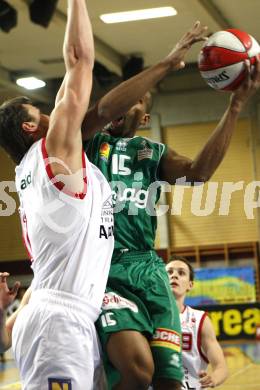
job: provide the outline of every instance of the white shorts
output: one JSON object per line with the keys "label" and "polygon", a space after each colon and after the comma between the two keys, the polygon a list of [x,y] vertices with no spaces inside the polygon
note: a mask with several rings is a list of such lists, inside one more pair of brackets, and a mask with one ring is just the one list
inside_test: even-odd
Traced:
{"label": "white shorts", "polygon": [[104,389],[102,383],[98,384],[101,380],[102,366],[99,345],[94,323],[98,314],[98,310],[94,309],[73,295],[52,290],[38,290],[33,292],[29,304],[22,309],[17,318],[12,333],[12,340],[14,355],[20,374],[23,390],[52,390],[56,389],[81,390]]}

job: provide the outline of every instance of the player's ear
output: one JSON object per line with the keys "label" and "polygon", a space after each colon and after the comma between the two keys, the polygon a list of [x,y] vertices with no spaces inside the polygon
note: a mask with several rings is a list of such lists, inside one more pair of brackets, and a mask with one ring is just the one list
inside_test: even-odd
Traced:
{"label": "player's ear", "polygon": [[142,119],[140,124],[143,126],[147,126],[149,124],[150,120],[150,116],[149,114],[145,114]]}
{"label": "player's ear", "polygon": [[192,281],[189,282],[189,286],[187,290],[188,291],[189,291],[193,288],[194,282]]}
{"label": "player's ear", "polygon": [[22,128],[24,131],[25,132],[31,134],[36,132],[38,128],[37,124],[35,122],[29,121],[27,122],[23,122],[22,124]]}

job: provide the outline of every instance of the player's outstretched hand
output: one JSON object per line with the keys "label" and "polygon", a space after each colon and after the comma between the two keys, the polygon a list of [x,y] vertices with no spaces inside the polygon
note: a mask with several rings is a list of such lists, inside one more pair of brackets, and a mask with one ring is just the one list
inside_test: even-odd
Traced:
{"label": "player's outstretched hand", "polygon": [[12,289],[8,289],[7,278],[9,277],[9,273],[5,272],[0,272],[0,310],[4,310],[13,302],[16,297],[18,290],[20,286],[20,282],[15,282],[15,283]]}
{"label": "player's outstretched hand", "polygon": [[248,100],[260,87],[260,55],[256,56],[256,61],[254,65],[250,65],[250,60],[245,60],[246,75],[245,79],[242,83],[239,88],[234,91],[231,96],[231,103],[236,110],[241,111],[244,105]]}
{"label": "player's outstretched hand", "polygon": [[206,371],[202,371],[199,373],[201,388],[215,388],[216,386],[216,382],[214,380],[213,376],[206,372]]}
{"label": "player's outstretched hand", "polygon": [[191,47],[194,43],[207,40],[207,37],[205,35],[207,30],[207,26],[202,26],[198,20],[191,29],[183,35],[183,36],[179,41],[174,48],[166,58],[165,60],[171,64],[172,70],[176,70],[184,68],[185,64],[184,59],[186,54]]}

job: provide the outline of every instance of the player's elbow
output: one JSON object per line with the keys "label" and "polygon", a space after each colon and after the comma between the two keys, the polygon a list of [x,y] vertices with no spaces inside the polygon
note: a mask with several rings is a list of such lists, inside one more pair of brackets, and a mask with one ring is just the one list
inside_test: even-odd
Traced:
{"label": "player's elbow", "polygon": [[116,118],[112,118],[112,112],[111,107],[108,106],[110,105],[104,104],[101,101],[97,106],[97,112],[99,120],[106,124]]}
{"label": "player's elbow", "polygon": [[78,50],[77,55],[77,60],[84,64],[86,68],[90,69],[92,71],[94,67],[94,51],[91,50],[91,48],[82,48],[82,47]]}
{"label": "player's elbow", "polygon": [[86,69],[90,69],[92,72],[94,65],[94,46],[90,45],[84,45],[79,43],[78,45],[71,45],[65,44],[63,48],[63,53],[66,66],[69,69],[80,63],[84,65]]}
{"label": "player's elbow", "polygon": [[213,376],[215,376],[215,381],[217,386],[225,382],[225,381],[228,377],[229,374],[227,365],[225,360],[224,357],[222,361],[222,358],[214,368],[213,366]]}
{"label": "player's elbow", "polygon": [[208,175],[203,172],[191,172],[190,177],[189,175],[189,180],[192,184],[193,185],[202,185],[207,182],[210,178],[210,175]]}
{"label": "player's elbow", "polygon": [[196,175],[194,179],[193,178],[193,182],[200,183],[198,184],[203,184],[207,182],[208,180],[209,182],[210,176],[208,175],[204,175],[200,174],[202,175]]}
{"label": "player's elbow", "polygon": [[228,368],[226,362],[224,362],[223,367],[223,382],[228,378],[229,374]]}

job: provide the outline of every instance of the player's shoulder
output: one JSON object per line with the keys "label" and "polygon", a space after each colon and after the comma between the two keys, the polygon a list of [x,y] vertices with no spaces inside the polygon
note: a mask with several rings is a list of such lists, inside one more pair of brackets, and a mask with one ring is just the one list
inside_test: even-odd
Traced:
{"label": "player's shoulder", "polygon": [[150,145],[157,146],[164,145],[163,143],[156,141],[148,137],[143,136],[136,134],[138,135],[136,135],[132,138],[136,140],[139,142],[145,143]]}
{"label": "player's shoulder", "polygon": [[33,143],[20,162],[20,164],[16,166],[15,170],[16,176],[19,176],[25,170],[29,167],[30,167],[31,171],[35,165],[36,161],[41,157],[42,157],[42,145],[43,139],[41,139]]}
{"label": "player's shoulder", "polygon": [[194,316],[200,319],[203,317],[207,316],[207,313],[203,310],[197,309],[190,306],[186,306],[186,310],[190,313],[189,314]]}

